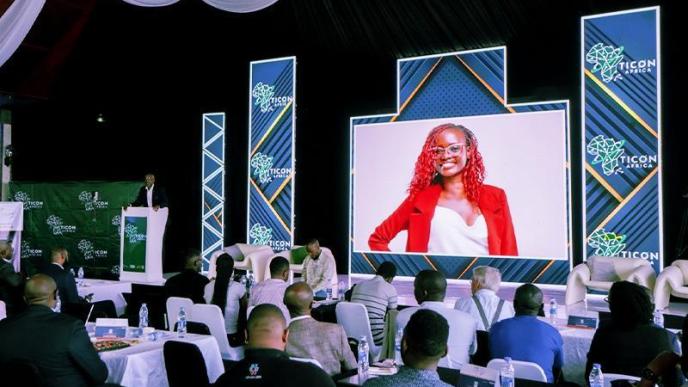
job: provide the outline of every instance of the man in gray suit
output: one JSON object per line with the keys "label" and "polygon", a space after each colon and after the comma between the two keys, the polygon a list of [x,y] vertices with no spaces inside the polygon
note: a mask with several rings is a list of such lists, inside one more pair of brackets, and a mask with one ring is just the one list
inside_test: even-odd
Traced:
{"label": "man in gray suit", "polygon": [[357,368],[357,363],[349,345],[346,333],[340,325],[316,321],[311,316],[311,311],[313,300],[313,292],[309,285],[304,282],[298,282],[288,287],[285,293],[284,302],[289,310],[291,317],[291,322],[289,326],[289,334],[286,351],[292,357],[309,358],[317,360],[328,374],[333,375],[348,370]]}

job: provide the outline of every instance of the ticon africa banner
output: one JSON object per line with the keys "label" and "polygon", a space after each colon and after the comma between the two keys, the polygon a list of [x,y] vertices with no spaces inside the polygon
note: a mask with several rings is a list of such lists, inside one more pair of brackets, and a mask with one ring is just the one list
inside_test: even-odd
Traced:
{"label": "ticon africa banner", "polygon": [[290,249],[293,243],[294,221],[294,193],[295,159],[294,155],[295,99],[295,57],[290,57],[251,62],[249,106],[249,164],[247,240],[249,244],[267,245],[277,252]]}
{"label": "ticon africa banner", "polygon": [[[414,277],[420,270],[430,269],[440,271],[449,279],[470,279],[475,266],[489,265],[500,269],[503,281],[521,283],[564,284],[571,267],[571,222],[568,100],[514,104],[507,103],[506,47],[498,47],[398,60],[397,65],[397,114],[351,117],[351,162],[350,273],[355,274],[374,274],[381,261],[395,262],[400,276]],[[466,195],[474,207],[469,215],[440,202],[445,181],[457,176],[468,176],[463,181]]]}
{"label": "ticon africa banner", "polygon": [[108,277],[116,276],[119,272],[121,206],[133,200],[141,184],[140,182],[110,182],[89,181],[83,182],[42,183],[24,182],[11,182],[9,186],[11,200],[24,202],[24,230],[22,236],[21,255],[23,259],[30,261],[36,266],[48,261],[51,249],[55,247],[64,247],[69,251],[71,265],[78,267],[84,266],[91,269],[89,275]]}
{"label": "ticon africa banner", "polygon": [[123,265],[125,270],[131,272],[145,272],[146,248],[147,217],[126,216],[124,220],[124,230],[123,253]]}
{"label": "ticon africa banner", "polygon": [[584,256],[613,256],[646,259],[658,273],[663,265],[662,253],[661,134],[659,7],[654,7],[582,17],[581,65],[583,97],[582,112],[583,132],[582,157],[584,161],[584,234],[586,238]]}

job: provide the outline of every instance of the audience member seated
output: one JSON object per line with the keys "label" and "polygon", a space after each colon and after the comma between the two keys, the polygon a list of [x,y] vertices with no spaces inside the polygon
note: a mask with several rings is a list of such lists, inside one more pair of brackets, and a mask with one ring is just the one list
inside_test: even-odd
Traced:
{"label": "audience member seated", "polygon": [[510,357],[514,360],[537,363],[544,371],[550,384],[556,380],[554,375],[559,376],[563,363],[563,355],[562,350],[563,340],[557,329],[548,323],[538,320],[537,315],[543,304],[543,295],[539,288],[531,284],[524,284],[516,289],[513,304],[515,311],[515,317],[503,320],[494,324],[489,332],[490,351],[492,358],[501,358]]}
{"label": "audience member seated", "polygon": [[396,266],[391,262],[387,261],[380,264],[374,278],[359,283],[355,286],[351,296],[351,301],[365,305],[367,310],[374,342],[378,346],[382,345],[383,341],[384,319],[388,310],[397,309],[397,293],[395,287],[391,285],[397,271]]}
{"label": "audience member seated", "polygon": [[64,248],[58,247],[51,250],[51,263],[45,266],[41,271],[42,273],[51,276],[57,285],[58,295],[62,304],[79,303],[84,301],[79,297],[74,276],[70,271],[64,268],[65,264],[67,264],[69,260],[68,251]]}
{"label": "audience member seated", "polygon": [[55,281],[51,277],[44,274],[36,274],[26,283],[24,297],[29,306],[26,310],[19,314],[0,321],[0,363],[16,360],[29,361],[37,367],[46,386],[53,387],[63,386],[68,387],[92,386],[104,383],[108,375],[108,369],[100,359],[91,342],[82,321],[67,315],[54,312],[57,288]]}
{"label": "audience member seated", "polygon": [[420,386],[439,387],[452,386],[440,380],[437,370],[440,359],[446,356],[448,350],[447,343],[450,328],[446,319],[434,311],[426,309],[420,309],[411,316],[404,330],[401,347],[401,354],[404,364],[395,375],[372,378],[363,385],[367,387],[413,387]]}
{"label": "audience member seated", "polygon": [[[688,373],[688,334],[681,334],[681,355],[677,353],[667,351],[660,354],[647,365],[641,372],[641,380],[638,384],[638,387],[654,387],[659,384],[663,386],[672,387],[675,385],[680,385],[676,367],[679,366],[684,376]],[[686,315],[683,321],[682,332],[688,332],[688,315]]]}
{"label": "audience member seated", "polygon": [[613,283],[608,296],[611,319],[609,323],[598,328],[593,337],[588,356],[585,375],[588,375],[594,363],[600,363],[603,373],[614,373],[642,377],[642,371],[656,356],[665,351],[679,351],[677,338],[669,331],[652,323],[653,309],[647,290],[639,285],[625,281]]}
{"label": "audience member seated", "polygon": [[496,293],[499,289],[501,282],[501,274],[498,269],[488,266],[479,266],[474,268],[471,283],[471,287],[472,297],[458,300],[455,305],[455,309],[465,312],[471,315],[477,323],[478,330],[488,331],[493,324],[497,322],[514,316],[514,312],[513,305],[498,297]]}
{"label": "audience member seated", "polygon": [[271,278],[258,283],[252,288],[249,300],[249,306],[254,306],[266,303],[272,304],[280,308],[283,312],[286,320],[289,321],[289,312],[284,303],[284,299],[285,291],[288,285],[287,281],[289,277],[289,262],[285,257],[278,256],[273,258],[269,265]]}
{"label": "audience member seated", "polygon": [[164,286],[168,297],[178,297],[189,298],[195,303],[205,303],[204,296],[204,288],[209,282],[208,278],[200,274],[202,260],[200,254],[197,250],[190,250],[185,257],[184,266],[182,272],[170,278],[166,281]]}
{"label": "audience member seated", "polygon": [[313,293],[310,287],[304,282],[298,282],[288,287],[285,294],[284,300],[291,314],[291,322],[289,326],[289,336],[286,348],[286,352],[291,356],[302,358],[311,358],[319,361],[324,370],[331,375],[357,368],[357,363],[349,345],[347,336],[342,326],[336,324],[317,321],[310,316],[313,302]]}
{"label": "audience member seated", "polygon": [[271,304],[263,304],[257,306],[252,312],[247,322],[248,341],[245,353],[245,358],[219,378],[215,385],[220,387],[251,386],[278,386],[282,387],[325,386],[335,386],[333,380],[320,368],[310,363],[291,360],[284,350],[288,340],[289,332],[283,315],[279,308]]}
{"label": "audience member seated", "polygon": [[304,280],[313,290],[316,297],[322,298],[326,298],[326,288],[332,288],[336,280],[337,273],[336,270],[336,263],[334,257],[322,250],[317,239],[312,239],[305,245],[309,255],[304,259],[303,264],[302,275]]}
{"label": "audience member seated", "polygon": [[414,296],[420,306],[403,309],[397,314],[397,329],[403,329],[407,324],[411,316],[420,309],[430,309],[442,315],[447,321],[449,325],[448,355],[440,360],[440,366],[457,369],[463,365],[469,363],[469,355],[474,354],[476,350],[476,332],[477,324],[469,314],[445,306],[444,301],[447,285],[446,277],[441,273],[433,270],[423,270],[416,275],[414,282]]}
{"label": "audience member seated", "polygon": [[15,272],[12,260],[13,254],[13,249],[11,245],[4,241],[0,243],[0,300],[6,304],[7,315],[10,316],[17,313],[22,310],[25,305],[21,297],[22,291],[23,280],[20,274]]}
{"label": "audience member seated", "polygon": [[[224,313],[226,331],[230,338],[230,343],[243,342],[244,337],[243,330],[239,333],[238,323],[242,300],[246,293],[246,288],[241,284],[233,280],[234,261],[228,254],[224,253],[217,257],[216,266],[217,274],[216,278],[205,286],[204,296],[206,303],[217,305]],[[237,334],[242,337],[236,338],[232,337]]]}

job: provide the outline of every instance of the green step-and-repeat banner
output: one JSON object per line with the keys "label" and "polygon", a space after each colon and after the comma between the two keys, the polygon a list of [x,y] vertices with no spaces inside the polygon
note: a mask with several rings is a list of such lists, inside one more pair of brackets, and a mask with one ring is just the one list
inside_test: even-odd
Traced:
{"label": "green step-and-repeat banner", "polygon": [[82,182],[39,183],[35,182],[11,182],[9,188],[10,200],[24,202],[24,226],[21,249],[22,264],[37,266],[49,260],[50,251],[54,247],[65,247],[69,253],[71,267],[86,267],[87,274],[102,277],[111,277],[119,273],[121,206],[134,200],[142,182],[115,182],[88,181]]}

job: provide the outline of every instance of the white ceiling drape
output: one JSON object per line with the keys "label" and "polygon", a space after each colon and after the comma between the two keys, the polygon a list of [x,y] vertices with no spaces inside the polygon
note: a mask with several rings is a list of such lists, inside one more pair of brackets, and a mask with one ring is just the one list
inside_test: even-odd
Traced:
{"label": "white ceiling drape", "polygon": [[128,3],[134,5],[148,7],[160,7],[170,5],[178,2],[180,0],[122,0]]}
{"label": "white ceiling drape", "polygon": [[254,12],[265,8],[277,2],[279,0],[202,0],[206,3],[218,9],[230,12],[239,13],[245,13]]}
{"label": "white ceiling drape", "polygon": [[5,12],[0,18],[0,66],[2,66],[14,53],[29,32],[45,3],[45,0],[16,0]]}

